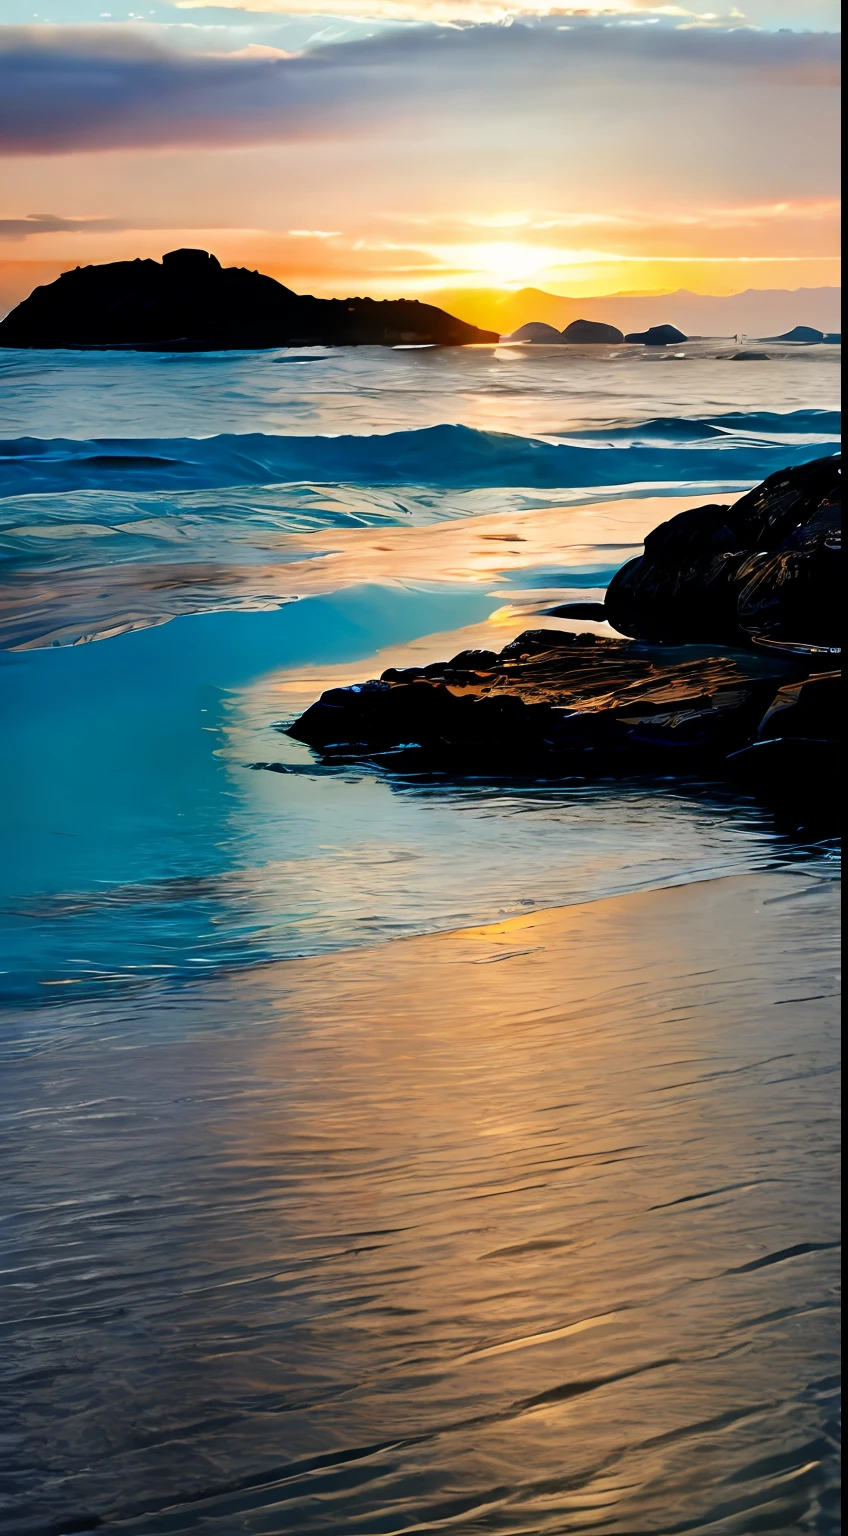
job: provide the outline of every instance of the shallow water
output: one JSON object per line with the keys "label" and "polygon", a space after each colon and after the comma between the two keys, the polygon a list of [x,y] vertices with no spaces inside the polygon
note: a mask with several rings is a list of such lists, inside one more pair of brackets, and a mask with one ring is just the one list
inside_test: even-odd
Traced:
{"label": "shallow water", "polygon": [[832,882],[786,874],[736,877],[520,918],[498,926],[240,973],[157,1001],[61,1010],[53,1038],[18,1066],[2,1120],[7,1165],[4,1384],[9,1532],[124,1530],[143,1534],[432,1531],[672,1533],[837,1532],[838,1288],[836,903]]}
{"label": "shallow water", "polygon": [[[131,1517],[134,1530],[584,1530],[832,1530],[832,1308],[830,1144],[809,1135],[832,1108],[832,1013],[796,1014],[783,998],[831,992],[835,848],[797,846],[748,798],[714,785],[437,782],[325,769],[280,730],[325,687],[552,624],[544,610],[568,597],[596,598],[653,526],[682,507],[734,496],[772,470],[837,448],[839,348],[780,349],[767,365],[734,364],[721,344],[689,343],[680,356],[624,350],[495,348],[206,355],[0,353],[0,538],[5,570],[0,607],[0,768],[3,1099],[15,1194],[4,1223],[12,1313],[8,1482],[0,1485],[11,1530],[48,1533]],[[600,927],[584,958],[517,940],[523,989],[481,1006],[476,978],[506,976],[509,966],[455,971],[447,936],[410,972],[404,940],[566,907]],[[673,1280],[716,1242],[732,1271],[737,1251],[807,1249],[765,1277],[757,1310],[735,1311],[723,1282]],[[622,1183],[596,1150],[631,1141],[646,1146],[652,1194],[740,1185],[715,1207],[679,1208],[672,1246],[649,1217],[638,1157]],[[664,1062],[714,1059],[742,1085],[726,1104],[709,1069],[695,1095],[701,1130],[647,1088],[656,1049]],[[720,913],[684,903],[746,879],[774,881],[775,921],[729,931]],[[660,958],[622,947],[618,895],[674,887],[641,934],[675,933]],[[567,1099],[577,1117],[552,1135],[591,1173],[532,1195],[554,1107]],[[464,1216],[500,1179],[502,1211],[479,1251]],[[579,1029],[552,1024],[555,996],[580,972]],[[573,1375],[640,1384],[555,1395]],[[610,1098],[609,1063],[624,1053],[635,1075]],[[575,1216],[581,1234],[572,1271],[560,1227]],[[362,1239],[364,1231],[415,1232],[419,1208],[428,1237]],[[758,1064],[794,1055],[787,1086]],[[685,1357],[683,1390],[656,1365]],[[518,1245],[519,1267],[485,1253]],[[582,1328],[607,1307],[620,1321]]]}

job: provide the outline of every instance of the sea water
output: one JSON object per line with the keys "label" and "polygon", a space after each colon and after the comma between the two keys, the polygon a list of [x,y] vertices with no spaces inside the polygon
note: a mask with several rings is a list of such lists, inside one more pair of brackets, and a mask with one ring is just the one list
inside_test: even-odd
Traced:
{"label": "sea water", "polygon": [[[324,687],[378,675],[388,665],[446,657],[470,644],[504,644],[524,627],[573,627],[545,615],[563,599],[595,598],[652,527],[679,508],[734,497],[775,470],[838,450],[838,348],[770,347],[767,362],[734,361],[730,344],[693,342],[675,349],[530,347],[305,349],[223,354],[0,352],[0,521],[5,570],[0,618],[2,1007],[0,1046],[21,1102],[41,1126],[49,1159],[28,1160],[13,1130],[21,1194],[9,1240],[35,1308],[24,1308],[10,1397],[22,1427],[6,1499],[15,1530],[48,1531],[123,1508],[117,1492],[81,1494],[75,1482],[87,1457],[109,1457],[110,1392],[70,1390],[64,1370],[88,1358],[93,1316],[64,1315],[62,1339],[39,1343],[38,1266],[63,1262],[38,1211],[100,1198],[84,1158],[69,1184],[55,1125],[41,1116],[59,1081],[73,1081],[73,1104],[110,1102],[125,1052],[137,1053],[140,1082],[157,1050],[227,1036],[255,1051],[256,1010],[215,1005],[214,989],[303,958],[379,951],[391,939],[446,932],[602,898],[760,871],[796,871],[817,888],[833,874],[835,849],[793,842],[751,799],[713,784],[640,781],[615,785],[398,778],[370,769],[329,770],[284,730]],[[239,1503],[228,1530],[352,1529],[339,1509],[253,1526]],[[429,1529],[411,1492],[407,1522],[373,1495],[360,1530]],[[144,1240],[160,1244],[163,1285],[181,1289],[179,1251],[145,1205]],[[50,1420],[82,1402],[91,1435],[52,1454]],[[158,1482],[178,1504],[180,1476],[151,1468],[132,1509],[157,1508]],[[82,1245],[96,1292],[112,1261],[94,1227]],[[200,1423],[180,1430],[180,1456],[215,1458]],[[56,1383],[33,1420],[28,1372],[44,1369]],[[485,1521],[471,1529],[547,1529],[548,1514]],[[145,1283],[137,1277],[117,1306],[144,1306]],[[114,1155],[144,1156],[115,1128]],[[132,1172],[116,1174],[122,1201],[134,1201]],[[248,1294],[236,1329],[258,1327]],[[197,1055],[199,1080],[209,1078],[208,1044]],[[668,1514],[639,1529],[681,1529]],[[551,1530],[571,1526],[554,1498]],[[155,1442],[155,1390],[144,1409]],[[251,1467],[249,1437],[235,1460]]]}
{"label": "sea water", "polygon": [[[480,626],[496,614],[502,644],[563,596],[595,598],[666,510],[738,493],[779,467],[836,450],[838,348],[787,349],[768,363],[738,363],[702,343],[681,350],[534,348],[292,350],[252,354],[2,353],[0,504],[5,571],[0,672],[5,741],[0,802],[7,853],[0,882],[6,997],[50,1005],[61,988],[110,989],[132,980],[166,984],[204,968],[262,961],[492,918],[527,905],[567,902],[757,862],[783,853],[767,818],[746,801],[685,789],[406,784],[368,773],[328,774],[279,730],[347,665],[350,679],[377,674],[415,640],[432,660],[460,649],[467,638],[425,640]],[[257,761],[286,766],[286,774],[256,771]]]}

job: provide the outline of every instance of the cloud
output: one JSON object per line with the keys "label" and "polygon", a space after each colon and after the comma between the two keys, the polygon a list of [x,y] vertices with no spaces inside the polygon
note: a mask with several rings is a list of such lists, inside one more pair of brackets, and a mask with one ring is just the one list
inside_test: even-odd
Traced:
{"label": "cloud", "polygon": [[[839,220],[841,216],[841,198],[828,197],[815,199],[798,199],[776,202],[704,207],[696,204],[684,208],[664,205],[652,197],[650,209],[636,207],[562,211],[546,210],[478,214],[469,213],[462,216],[430,214],[426,216],[382,214],[383,221],[422,231],[421,239],[436,231],[440,239],[468,238],[469,232],[490,231],[514,231],[524,239],[537,233],[587,228],[604,228],[625,234],[665,228],[724,230],[748,229],[777,224],[820,223]],[[289,234],[319,232],[289,230]]]}
{"label": "cloud", "polygon": [[283,75],[285,60],[262,58],[179,54],[131,31],[47,27],[40,29],[6,28],[0,36],[0,149],[6,153],[66,153],[74,150],[163,145],[170,143],[219,143],[261,141],[292,132],[291,92]]}
{"label": "cloud", "polygon": [[133,29],[73,27],[4,28],[0,34],[0,153],[38,155],[143,147],[292,143],[372,134],[402,120],[410,134],[422,123],[453,118],[470,127],[511,118],[523,126],[543,118],[549,135],[584,104],[617,106],[622,93],[664,92],[654,115],[658,124],[675,99],[682,114],[693,81],[714,92],[730,85],[737,94],[769,89],[821,88],[837,83],[838,42],[831,34],[762,33],[747,29],[682,28],[669,23],[635,26],[558,15],[501,25],[409,27],[288,56],[277,52],[222,54],[176,51]]}
{"label": "cloud", "polygon": [[[342,0],[339,10],[344,20],[387,25],[407,22],[452,25],[464,23],[502,23],[540,14],[556,16],[563,20],[575,16],[582,22],[587,18],[633,18],[634,22],[666,16],[698,20],[697,14],[677,4],[656,4],[651,0],[611,0],[604,4],[571,8],[556,6],[540,13],[539,0]],[[315,0],[224,0],[219,8],[268,16],[315,16]],[[175,9],[185,11],[205,9],[210,0],[175,0]],[[725,24],[743,19],[740,12],[733,9],[723,19]],[[333,16],[334,24],[342,17]]]}
{"label": "cloud", "polygon": [[[713,12],[704,7],[694,10],[684,3],[658,0],[597,0],[597,4],[540,6],[539,0],[340,0],[336,0],[337,8],[330,24],[335,27],[339,21],[388,24],[405,21],[439,23],[509,21],[526,15],[549,14],[563,18],[629,18],[632,24],[643,24],[667,16],[698,25],[727,26],[742,23],[774,29],[781,25],[797,30],[839,31],[841,19],[837,0],[742,0],[742,8],[726,3]],[[248,14],[293,18],[315,16],[315,0],[216,0],[217,8]],[[205,10],[210,0],[174,0],[175,9],[184,11]]]}
{"label": "cloud", "polygon": [[31,214],[21,218],[0,218],[0,239],[20,240],[36,234],[115,232],[125,230],[129,227],[126,222],[118,219],[94,216],[90,217],[70,218],[49,214]]}

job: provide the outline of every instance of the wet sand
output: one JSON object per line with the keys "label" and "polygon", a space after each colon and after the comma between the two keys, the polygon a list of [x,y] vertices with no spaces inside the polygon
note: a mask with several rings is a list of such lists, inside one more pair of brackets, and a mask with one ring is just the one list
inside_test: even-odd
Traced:
{"label": "wet sand", "polygon": [[837,1230],[838,886],[808,874],[779,872],[721,879],[516,917],[500,924],[256,969],[148,1000],[59,1006],[31,1052],[4,1070],[0,1100],[7,1151],[4,1416],[7,1470],[0,1511],[10,1532],[87,1531],[95,1525],[142,1533],[412,1532],[836,1532]]}

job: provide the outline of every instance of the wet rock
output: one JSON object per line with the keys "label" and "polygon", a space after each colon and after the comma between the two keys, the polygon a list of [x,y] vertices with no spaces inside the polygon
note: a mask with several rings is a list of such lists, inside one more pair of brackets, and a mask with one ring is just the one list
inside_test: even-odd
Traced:
{"label": "wet rock", "polygon": [[569,619],[582,619],[588,621],[605,622],[607,617],[605,604],[587,600],[581,600],[575,602],[564,604],[545,610],[547,616]]}
{"label": "wet rock", "polygon": [[458,771],[524,771],[577,774],[702,771],[754,739],[759,724],[781,686],[799,679],[796,659],[780,657],[767,661],[744,655],[714,655],[690,648],[663,652],[639,644],[548,630],[525,631],[499,653],[467,652],[427,668],[390,669],[378,680],[326,692],[288,731],[326,755],[342,758],[373,756],[402,748],[418,765]]}
{"label": "wet rock", "polygon": [[578,319],[569,324],[563,331],[560,338],[563,343],[587,345],[600,344],[614,344],[623,342],[625,336],[619,329],[611,325],[582,319]]}
{"label": "wet rock", "polygon": [[649,774],[671,779],[690,775],[734,781],[779,809],[793,827],[833,826],[838,812],[839,672],[823,669],[836,646],[836,560],[839,544],[839,463],[825,459],[773,476],[733,506],[714,504],[681,513],[649,534],[643,556],[623,567],[611,584],[604,606],[580,601],[551,611],[563,617],[605,617],[638,637],[630,640],[543,628],[525,631],[498,652],[470,649],[423,667],[387,669],[379,679],[327,692],[287,731],[317,750],[328,764],[366,759],[389,770],[422,773],[594,778]]}
{"label": "wet rock", "polygon": [[628,333],[624,339],[629,343],[636,343],[648,346],[664,346],[684,342],[689,338],[672,324],[650,327],[642,333]]}
{"label": "wet rock", "polygon": [[839,790],[841,786],[841,672],[827,672],[785,684],[778,691],[758,726],[755,741],[729,755],[726,766],[730,777],[778,807],[784,813],[797,820],[799,810],[806,825],[836,823],[839,812]]}
{"label": "wet rock", "polygon": [[836,832],[841,822],[841,747],[837,741],[794,737],[780,737],[756,742],[729,755],[726,764],[727,777],[773,808],[789,830],[805,829],[808,834]]}
{"label": "wet rock", "polygon": [[616,327],[600,322],[579,319],[572,322],[561,332],[554,327],[542,322],[527,322],[512,333],[508,339],[512,341],[540,344],[570,344],[587,345],[619,343],[624,340],[623,333]]}
{"label": "wet rock", "polygon": [[749,350],[732,354],[729,360],[740,361],[765,361],[770,360],[769,355],[764,352]]}
{"label": "wet rock", "polygon": [[798,325],[782,335],[765,339],[777,341],[812,344],[821,343],[824,339],[824,333],[818,329],[802,325]]}
{"label": "wet rock", "polygon": [[314,748],[327,767],[365,760],[375,767],[405,774],[592,779],[649,775],[672,781],[681,777],[731,781],[773,807],[789,827],[834,831],[839,813],[838,674],[809,675],[808,665],[796,656],[713,651],[693,646],[673,648],[537,629],[519,636],[500,652],[465,652],[428,668],[390,669],[378,680],[326,692],[287,732]]}
{"label": "wet rock", "polygon": [[758,726],[757,737],[759,741],[793,738],[828,740],[836,739],[841,707],[841,672],[818,673],[800,681],[786,684],[780,688]]}
{"label": "wet rock", "polygon": [[561,340],[561,333],[554,327],[542,322],[527,322],[512,333],[508,339],[512,341],[540,344],[559,344]]}
{"label": "wet rock", "polygon": [[839,456],[776,473],[734,505],[712,504],[686,511],[658,527],[646,538],[644,554],[625,565],[612,580],[605,596],[605,615],[615,629],[639,639],[668,642],[768,643],[838,650],[840,645],[839,604],[839,556],[841,548],[841,481]]}

